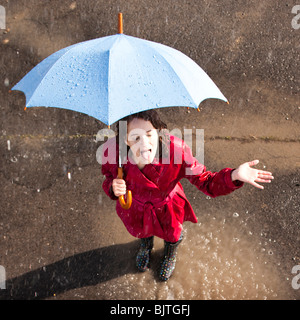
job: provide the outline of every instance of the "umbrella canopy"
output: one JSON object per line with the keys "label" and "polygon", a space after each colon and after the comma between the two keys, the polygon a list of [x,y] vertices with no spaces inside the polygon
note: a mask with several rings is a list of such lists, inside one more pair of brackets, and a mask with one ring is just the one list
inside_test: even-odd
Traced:
{"label": "umbrella canopy", "polygon": [[[128,115],[154,108],[181,106],[198,108],[201,101],[210,98],[215,98],[228,101],[207,74],[191,59],[179,51],[165,45],[129,36],[123,34],[123,25],[122,14],[119,13],[119,34],[91,40],[72,45],[56,52],[45,59],[34,68],[17,84],[11,89],[25,92],[26,99],[26,108],[40,106],[68,109],[89,115],[109,125]],[[130,208],[132,198],[131,191],[127,189],[127,198],[126,203],[123,195],[119,197],[122,207],[126,209]],[[123,174],[120,161],[119,166],[118,177],[122,178]]]}
{"label": "umbrella canopy", "polygon": [[183,106],[197,108],[202,101],[209,98],[215,98],[228,101],[207,74],[191,59],[179,51],[165,45],[122,34],[117,34],[75,44],[60,50],[51,55],[36,66],[17,84],[11,89],[25,92],[26,99],[26,107],[42,106],[68,109],[87,114],[109,125],[128,115],[149,109],[166,107]]}

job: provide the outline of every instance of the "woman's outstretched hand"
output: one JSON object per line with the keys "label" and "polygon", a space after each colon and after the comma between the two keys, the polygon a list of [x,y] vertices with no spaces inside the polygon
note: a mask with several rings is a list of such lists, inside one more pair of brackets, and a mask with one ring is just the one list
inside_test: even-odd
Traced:
{"label": "woman's outstretched hand", "polygon": [[236,169],[234,171],[233,170],[231,175],[232,181],[237,180],[248,183],[260,189],[264,189],[265,188],[261,185],[256,182],[265,183],[270,183],[274,178],[271,172],[255,169],[250,167],[257,165],[259,162],[259,160],[252,160],[254,161],[247,162],[241,165]]}

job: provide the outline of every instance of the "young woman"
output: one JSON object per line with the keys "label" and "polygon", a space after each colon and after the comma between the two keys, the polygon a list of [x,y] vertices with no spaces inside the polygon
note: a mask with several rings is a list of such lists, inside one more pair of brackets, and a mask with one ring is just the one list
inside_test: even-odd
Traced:
{"label": "young woman", "polygon": [[251,168],[259,162],[258,160],[247,162],[241,165],[236,169],[226,168],[218,172],[210,172],[194,158],[190,149],[182,140],[167,134],[162,134],[166,126],[159,118],[158,113],[154,110],[149,110],[126,117],[122,121],[127,121],[127,134],[124,140],[128,147],[128,156],[123,166],[124,179],[117,178],[118,162],[118,150],[113,159],[107,159],[109,147],[118,148],[119,137],[108,140],[102,154],[106,159],[106,163],[102,163],[102,172],[106,178],[103,183],[104,192],[112,199],[117,200],[120,195],[126,195],[126,190],[131,190],[133,199],[130,209],[123,209],[118,200],[116,204],[116,210],[118,215],[131,235],[141,239],[140,248],[137,255],[136,262],[138,270],[145,271],[149,266],[151,251],[153,247],[153,237],[156,236],[164,239],[165,246],[164,255],[159,272],[159,277],[163,282],[169,279],[175,268],[177,247],[182,240],[182,230],[184,221],[198,222],[195,214],[183,191],[180,180],[186,178],[201,191],[212,197],[226,195],[241,187],[244,182],[249,183],[258,188],[264,188],[256,182],[269,183],[273,178],[272,173]]}

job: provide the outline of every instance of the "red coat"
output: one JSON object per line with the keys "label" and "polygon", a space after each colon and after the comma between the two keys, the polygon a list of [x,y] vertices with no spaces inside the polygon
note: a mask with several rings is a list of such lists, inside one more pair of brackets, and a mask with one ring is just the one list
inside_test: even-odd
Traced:
{"label": "red coat", "polygon": [[[183,141],[173,136],[170,136],[170,164],[165,164],[161,163],[155,159],[151,164],[148,164],[141,170],[134,164],[129,161],[123,165],[124,180],[126,181],[127,189],[132,191],[133,202],[130,209],[126,210],[121,207],[118,200],[116,203],[116,210],[118,215],[131,235],[135,237],[142,238],[153,236],[157,236],[169,242],[175,242],[179,239],[182,229],[182,225],[184,221],[190,221],[196,223],[197,219],[193,210],[185,195],[179,180],[186,178],[201,191],[212,197],[229,194],[236,189],[241,187],[243,183],[239,181],[232,182],[231,177],[232,168],[226,168],[218,172],[214,172],[206,171],[205,166],[201,164],[194,158],[190,149]],[[117,178],[117,166],[118,152],[117,151],[115,162],[116,164],[107,163],[102,165],[102,172],[106,178],[103,183],[103,188],[106,194],[112,199],[117,200],[112,191],[111,187],[113,179]],[[174,164],[174,155],[183,154],[183,160],[181,164]],[[106,146],[115,144],[115,137],[106,142]],[[108,154],[106,147],[103,146],[103,154],[106,158]]]}

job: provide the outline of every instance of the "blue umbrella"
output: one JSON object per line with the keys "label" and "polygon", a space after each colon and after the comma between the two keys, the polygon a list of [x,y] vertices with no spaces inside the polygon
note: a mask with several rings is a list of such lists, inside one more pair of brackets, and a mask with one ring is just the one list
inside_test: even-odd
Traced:
{"label": "blue umbrella", "polygon": [[17,84],[11,89],[25,92],[26,99],[26,108],[40,106],[68,109],[87,114],[109,125],[128,115],[149,109],[166,107],[183,106],[197,108],[202,101],[209,98],[215,98],[228,101],[207,74],[191,59],[179,51],[165,45],[122,34],[122,23],[119,23],[119,34],[86,41],[69,46],[56,52],[45,59],[35,67]]}
{"label": "blue umbrella", "polygon": [[[109,125],[128,115],[154,108],[181,106],[197,108],[202,101],[209,98],[227,100],[207,74],[191,59],[179,51],[161,44],[137,38],[123,34],[123,27],[122,14],[119,14],[119,34],[91,40],[72,45],[56,52],[45,59],[35,67],[11,89],[24,92],[26,97],[26,108],[41,106],[68,109],[89,115]],[[126,203],[123,196],[120,197],[120,202],[123,208],[130,208],[132,196],[128,189]],[[118,177],[122,178],[123,174],[120,162],[119,164]]]}

